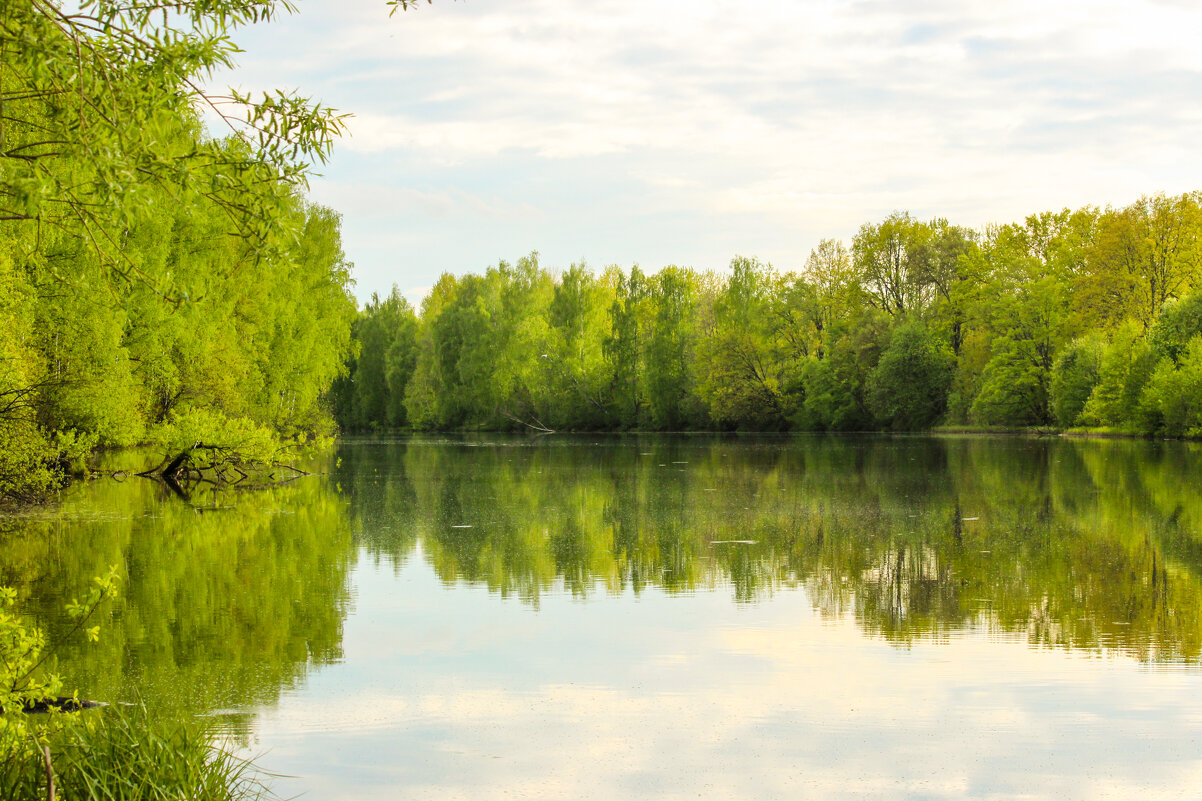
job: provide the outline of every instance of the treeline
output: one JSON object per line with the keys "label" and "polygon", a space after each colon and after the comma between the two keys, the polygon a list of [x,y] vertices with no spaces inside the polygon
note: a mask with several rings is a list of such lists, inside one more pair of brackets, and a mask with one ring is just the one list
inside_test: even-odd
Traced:
{"label": "treeline", "polygon": [[272,16],[270,4],[231,3],[217,18],[208,4],[179,4],[168,28],[158,6],[104,3],[70,16],[51,3],[7,5],[0,15],[0,346],[0,500],[36,500],[94,448],[156,442],[172,447],[204,440],[263,454],[287,439],[334,431],[324,394],[348,358],[355,305],[348,291],[351,270],[341,251],[338,215],[304,200],[306,159],[322,156],[336,122],[286,94],[234,105],[248,113],[224,139],[206,134],[198,108],[230,108],[231,98],[209,98],[194,87],[207,71],[226,62],[233,47],[224,34],[236,25]]}
{"label": "treeline", "polygon": [[1202,194],[1146,197],[1124,208],[1049,212],[977,232],[938,219],[926,223],[902,212],[862,226],[850,245],[823,240],[799,272],[782,273],[753,259],[736,257],[725,275],[671,266],[653,274],[611,267],[598,274],[579,264],[557,274],[539,265],[537,254],[488,269],[484,275],[442,276],[417,313],[395,290],[387,299],[373,298],[354,323],[359,354],[333,391],[337,417],[347,429],[449,429],[628,430],[632,429],[913,430],[939,425],[1105,427],[1131,433],[1174,436],[1202,434]]}

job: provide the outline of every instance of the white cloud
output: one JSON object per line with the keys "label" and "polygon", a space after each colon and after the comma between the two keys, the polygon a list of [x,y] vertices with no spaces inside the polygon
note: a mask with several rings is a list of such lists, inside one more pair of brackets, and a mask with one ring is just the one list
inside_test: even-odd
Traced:
{"label": "white cloud", "polygon": [[357,614],[346,623],[346,663],[319,671],[304,690],[261,715],[255,727],[261,744],[272,747],[263,767],[304,776],[297,786],[323,798],[706,798],[1120,798],[1171,799],[1195,784],[1199,768],[1181,743],[1193,742],[1200,724],[1195,677],[1184,671],[1150,671],[1126,659],[1028,647],[1023,636],[971,631],[901,649],[864,633],[849,616],[824,620],[811,612],[805,593],[789,590],[755,606],[735,608],[721,592],[674,600],[649,590],[637,605],[624,595],[585,605],[549,592],[538,612],[506,604],[479,588],[459,587],[432,604],[403,581],[432,581],[428,566],[413,558],[403,570],[390,591],[406,599],[407,638],[386,637],[377,622],[398,603],[376,579],[361,579]]}
{"label": "white cloud", "polygon": [[[540,0],[440,2],[388,18],[381,2],[309,1],[296,17],[251,33],[236,81],[245,86],[297,85],[356,115],[341,154],[325,169],[331,182],[352,186],[367,182],[462,198],[487,197],[496,208],[521,209],[532,216],[514,223],[529,246],[593,256],[616,236],[650,259],[666,253],[667,239],[632,223],[629,211],[670,215],[708,232],[706,249],[666,259],[723,264],[733,252],[738,229],[761,231],[769,219],[774,242],[797,241],[784,257],[799,263],[819,236],[847,236],[866,220],[899,207],[975,225],[1066,205],[1126,203],[1143,193],[1196,189],[1200,120],[1195,97],[1202,86],[1202,7],[1123,0],[1076,2],[845,1],[607,0],[585,4]],[[415,232],[419,261],[487,264],[507,242],[422,240],[427,215],[440,214],[437,202],[392,224]],[[588,209],[561,202],[567,191],[589,194]],[[732,232],[724,239],[714,233],[718,219]],[[413,274],[400,280],[428,283],[432,276]]]}

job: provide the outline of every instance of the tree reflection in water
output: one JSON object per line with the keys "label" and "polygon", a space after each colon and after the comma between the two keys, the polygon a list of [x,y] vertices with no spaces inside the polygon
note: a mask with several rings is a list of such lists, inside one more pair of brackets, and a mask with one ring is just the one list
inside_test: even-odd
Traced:
{"label": "tree reflection in water", "polygon": [[61,606],[114,563],[127,578],[98,645],[60,644],[60,668],[88,697],[131,698],[197,710],[241,710],[274,700],[315,666],[339,660],[354,565],[359,557],[401,564],[420,555],[444,584],[473,583],[538,608],[544,594],[563,591],[585,599],[657,588],[668,593],[731,592],[738,603],[754,603],[786,589],[803,589],[819,613],[832,618],[852,615],[865,632],[901,646],[974,628],[1026,636],[1032,645],[1124,653],[1145,661],[1196,661],[1202,645],[1202,501],[1195,489],[1202,470],[1202,449],[1184,443],[978,438],[778,438],[617,436],[602,438],[427,438],[346,441],[316,475],[261,493],[229,493],[185,504],[150,482],[98,480],[70,489],[58,507],[0,522],[0,583],[18,588],[22,604],[54,637],[64,632]]}
{"label": "tree reflection in water", "polygon": [[1192,444],[1013,438],[726,438],[633,436],[605,438],[417,440],[343,448],[339,480],[355,500],[364,499],[374,515],[360,527],[369,551],[403,559],[421,537],[423,553],[443,581],[482,583],[503,596],[518,596],[537,608],[541,593],[563,589],[580,596],[657,587],[682,594],[729,584],[738,602],[753,602],[781,588],[804,587],[818,610],[833,617],[851,612],[865,629],[898,644],[972,627],[1025,633],[1033,644],[1123,651],[1144,660],[1185,660],[1199,657],[1202,502],[1192,488],[1202,470],[1202,451]]}

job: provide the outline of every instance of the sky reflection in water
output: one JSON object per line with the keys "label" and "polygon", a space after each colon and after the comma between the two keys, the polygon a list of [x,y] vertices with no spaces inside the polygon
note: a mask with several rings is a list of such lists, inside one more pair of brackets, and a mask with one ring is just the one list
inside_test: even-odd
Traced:
{"label": "sky reflection in water", "polygon": [[[223,513],[199,512],[142,486],[77,488],[67,500],[79,520],[7,539],[0,566],[53,626],[51,585],[68,589],[95,564],[121,559],[131,588],[99,651],[81,659],[89,691],[111,693],[175,687],[192,711],[241,710],[233,726],[266,769],[295,776],[277,782],[279,794],[323,798],[1082,798],[1188,798],[1202,783],[1202,501],[1195,490],[1202,465],[1198,448],[1183,444],[995,439],[742,439],[632,438],[354,441],[342,445],[328,477],[237,502]],[[53,554],[36,580],[16,581],[41,553]],[[90,505],[132,511],[82,522]]]}
{"label": "sky reflection in water", "polygon": [[413,559],[397,575],[387,566],[362,565],[356,575],[357,606],[344,631],[345,664],[323,670],[259,718],[253,750],[265,750],[264,765],[303,778],[278,786],[284,791],[307,789],[314,798],[863,798],[1181,798],[1202,779],[1196,745],[1202,732],[1202,683],[1192,670],[1151,670],[1127,658],[1028,646],[1023,635],[970,631],[901,648],[863,630],[850,618],[823,620],[803,589],[787,590],[757,604],[737,605],[721,590],[672,597],[657,590],[580,601],[563,592],[545,596],[537,612],[516,599],[502,600],[479,586],[442,587],[422,559]]}

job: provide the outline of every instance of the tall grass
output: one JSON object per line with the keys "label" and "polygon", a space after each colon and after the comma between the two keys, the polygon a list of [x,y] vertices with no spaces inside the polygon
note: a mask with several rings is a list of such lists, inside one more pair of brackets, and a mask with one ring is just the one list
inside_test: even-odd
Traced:
{"label": "tall grass", "polygon": [[[58,801],[242,801],[272,797],[262,777],[251,763],[214,744],[217,737],[211,724],[193,719],[155,719],[143,706],[87,711],[69,716],[57,715],[56,724],[46,729]],[[0,762],[0,801],[31,801],[48,798],[45,759],[33,749]]]}

